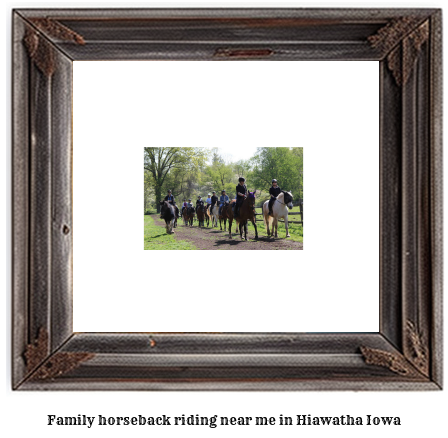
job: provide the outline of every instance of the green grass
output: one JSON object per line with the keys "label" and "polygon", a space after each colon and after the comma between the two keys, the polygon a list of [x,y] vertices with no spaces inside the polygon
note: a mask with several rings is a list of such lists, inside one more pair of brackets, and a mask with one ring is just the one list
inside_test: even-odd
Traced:
{"label": "green grass", "polygon": [[177,241],[173,235],[167,234],[164,226],[159,226],[155,225],[153,218],[144,214],[144,250],[196,250],[197,248],[189,242],[185,241]]}
{"label": "green grass", "polygon": [[[289,224],[289,232],[291,237],[288,238],[289,240],[301,242],[303,243],[303,225],[299,224]],[[257,228],[259,236],[267,236],[266,228],[263,222],[257,220]],[[285,238],[286,234],[284,224],[279,223],[278,228],[278,238]],[[254,228],[250,222],[248,224],[249,228]]]}
{"label": "green grass", "polygon": [[[289,223],[288,226],[291,237],[287,239],[304,243],[303,242],[303,224],[293,224]],[[267,236],[266,228],[263,221],[257,221],[257,226],[258,232],[260,236]],[[284,238],[286,235],[285,227],[283,223],[279,222],[278,227],[278,234],[279,238]],[[300,219],[300,215],[288,216],[288,220],[299,221]],[[300,212],[299,205],[288,211],[292,212]],[[257,208],[256,210],[257,214],[262,212],[262,208]],[[249,225],[252,229],[253,227],[249,221]],[[257,216],[257,218],[262,218],[262,216]]]}

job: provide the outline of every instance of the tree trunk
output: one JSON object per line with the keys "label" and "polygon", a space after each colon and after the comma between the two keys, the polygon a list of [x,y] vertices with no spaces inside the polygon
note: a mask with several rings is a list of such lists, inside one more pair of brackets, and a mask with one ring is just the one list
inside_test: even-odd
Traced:
{"label": "tree trunk", "polygon": [[157,213],[160,213],[161,205],[160,206],[161,196],[161,187],[162,186],[156,185],[155,189],[155,193],[156,203]]}

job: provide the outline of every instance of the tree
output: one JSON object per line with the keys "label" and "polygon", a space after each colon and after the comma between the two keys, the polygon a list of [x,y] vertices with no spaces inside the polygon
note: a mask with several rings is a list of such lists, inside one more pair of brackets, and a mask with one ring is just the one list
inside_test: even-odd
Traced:
{"label": "tree", "polygon": [[216,191],[219,195],[223,189],[230,193],[233,192],[236,185],[237,178],[234,169],[234,163],[229,162],[229,156],[224,156],[220,154],[218,148],[212,148],[212,164],[205,169],[205,176],[209,184],[207,184],[207,188]]}
{"label": "tree", "polygon": [[[273,178],[277,179],[280,187],[285,190],[291,191],[301,197],[301,187],[303,187],[303,148],[271,147],[257,148],[257,152],[253,159],[253,168],[250,174],[250,182],[255,185],[258,189],[268,190],[271,185]],[[295,151],[300,148],[302,151]]]}
{"label": "tree", "polygon": [[225,186],[226,184],[231,182],[234,177],[234,174],[230,165],[222,164],[220,163],[207,168],[206,173],[207,175],[213,183],[215,189],[219,189]]}
{"label": "tree", "polygon": [[225,161],[219,152],[219,148],[218,148],[214,147],[216,148],[212,148],[212,164],[214,165],[221,164],[225,164]]}
{"label": "tree", "polygon": [[240,160],[234,163],[233,164],[233,169],[235,173],[236,173],[238,177],[247,177],[248,174],[251,169],[251,165],[250,160]]}
{"label": "tree", "polygon": [[160,210],[160,206],[159,202],[162,198],[164,184],[171,172],[177,172],[182,176],[189,172],[194,172],[201,168],[205,163],[208,152],[205,148],[183,147],[164,147],[158,148],[144,147],[144,169],[152,174],[156,202],[158,213]]}
{"label": "tree", "polygon": [[303,199],[303,147],[295,147],[297,148],[292,148],[292,153],[296,156],[298,157],[299,175],[299,182],[298,193],[299,197]]}
{"label": "tree", "polygon": [[144,173],[144,211],[145,213],[147,209],[148,210],[151,199],[152,198],[154,197],[154,191],[152,185],[152,176],[150,172],[145,170]]}

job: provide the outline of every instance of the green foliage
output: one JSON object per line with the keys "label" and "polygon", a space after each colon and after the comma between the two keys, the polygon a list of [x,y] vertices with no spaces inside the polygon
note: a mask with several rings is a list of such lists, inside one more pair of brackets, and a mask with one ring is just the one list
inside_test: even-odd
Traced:
{"label": "green foliage", "polygon": [[[294,224],[288,223],[288,229],[291,237],[287,238],[287,239],[295,241],[302,242],[303,244],[303,224]],[[266,228],[263,221],[257,221],[257,229],[260,236],[266,237],[267,235]],[[279,238],[286,238],[286,230],[283,222],[278,222],[278,234]],[[253,225],[248,221],[248,226],[253,229]],[[292,219],[290,216],[290,220],[296,220]],[[295,216],[298,218],[301,216]]]}
{"label": "green foliage", "polygon": [[273,178],[277,179],[281,188],[292,191],[295,200],[303,196],[303,148],[258,148],[255,156],[248,160],[241,160],[234,162],[229,162],[228,156],[220,154],[219,148],[201,148],[174,147],[170,148],[144,148],[145,192],[144,211],[148,210],[151,205],[158,207],[158,202],[166,195],[168,188],[172,190],[178,204],[185,198],[195,201],[200,194],[204,200],[214,189],[219,197],[224,188],[231,199],[235,196],[235,188],[238,183],[238,179],[241,175],[246,178],[248,190],[257,190],[257,204],[269,198],[268,191]]}
{"label": "green foliage", "polygon": [[232,170],[232,166],[218,161],[213,164],[213,165],[206,168],[206,175],[209,181],[213,183],[214,190],[218,193],[225,188],[226,190],[230,189],[234,190],[236,185],[235,178],[234,174]]}
{"label": "green foliage", "polygon": [[280,187],[284,190],[291,191],[296,199],[303,196],[303,148],[290,148],[284,147],[268,148],[257,148],[257,154],[252,158],[253,164],[252,170],[248,176],[248,184],[261,190],[268,191],[273,178],[277,179]]}
{"label": "green foliage", "polygon": [[212,164],[213,166],[221,164],[225,164],[225,160],[223,158],[219,153],[219,149],[217,148],[212,148],[211,153],[212,151]]}
{"label": "green foliage", "polygon": [[251,170],[251,160],[239,160],[232,164],[234,173],[239,177],[243,177],[247,178],[248,175]]}
{"label": "green foliage", "polygon": [[152,177],[151,173],[145,169],[144,174],[144,210],[145,212],[149,208],[150,204],[154,204],[155,198],[154,200],[155,194]]}
{"label": "green foliage", "polygon": [[191,187],[193,183],[199,176],[200,170],[204,167],[209,154],[209,150],[204,148],[184,147],[164,147],[158,148],[144,147],[144,171],[148,172],[152,177],[152,183],[155,194],[155,201],[159,212],[159,201],[164,197],[166,192],[171,189],[175,197],[186,193]]}

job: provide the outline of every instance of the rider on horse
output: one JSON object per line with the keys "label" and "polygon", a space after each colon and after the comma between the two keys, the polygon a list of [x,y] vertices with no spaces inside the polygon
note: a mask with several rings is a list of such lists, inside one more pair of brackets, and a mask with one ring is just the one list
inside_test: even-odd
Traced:
{"label": "rider on horse", "polygon": [[271,197],[269,201],[269,216],[273,216],[272,208],[274,203],[281,191],[280,187],[279,187],[276,179],[272,179],[272,185],[269,191]]}
{"label": "rider on horse", "polygon": [[196,202],[196,212],[197,212],[199,207],[204,205],[204,203],[201,197],[202,196],[198,196],[198,198]]}
{"label": "rider on horse", "polygon": [[207,206],[206,204],[207,210],[211,204],[211,194],[209,193],[207,198],[206,200]]}
{"label": "rider on horse", "polygon": [[[174,195],[173,197],[172,192],[170,188],[167,193],[167,195],[164,199],[164,201],[166,201],[173,205],[175,208],[176,213],[178,216],[178,208],[175,202]],[[162,219],[162,216],[161,217]]]}
{"label": "rider on horse", "polygon": [[182,214],[183,217],[183,212],[186,210],[188,216],[188,213],[189,215],[192,208],[194,212],[194,206],[190,199],[188,199],[188,201],[183,209]]}
{"label": "rider on horse", "polygon": [[183,215],[184,210],[188,205],[185,198],[184,200],[183,198],[183,201],[181,215]]}
{"label": "rider on horse", "polygon": [[164,200],[169,202],[170,204],[175,205],[175,200],[171,190],[168,190],[168,194],[167,195],[164,199]]}
{"label": "rider on horse", "polygon": [[176,218],[180,217],[179,216],[179,210],[178,206],[177,206],[173,195],[171,189],[169,189],[168,192],[167,196],[164,199],[174,206]]}
{"label": "rider on horse", "polygon": [[214,190],[212,193],[211,202],[210,213],[211,213],[215,205],[218,201],[218,196],[217,198],[216,193]]}
{"label": "rider on horse", "polygon": [[219,200],[219,216],[221,213],[221,211],[224,204],[229,202],[229,198],[226,194],[226,191],[224,190],[222,190],[222,193]]}
{"label": "rider on horse", "polygon": [[236,217],[238,217],[240,207],[246,197],[247,193],[247,188],[245,184],[245,179],[244,177],[240,177],[238,181],[239,181],[239,183],[236,187],[237,200],[236,203],[234,215]]}

